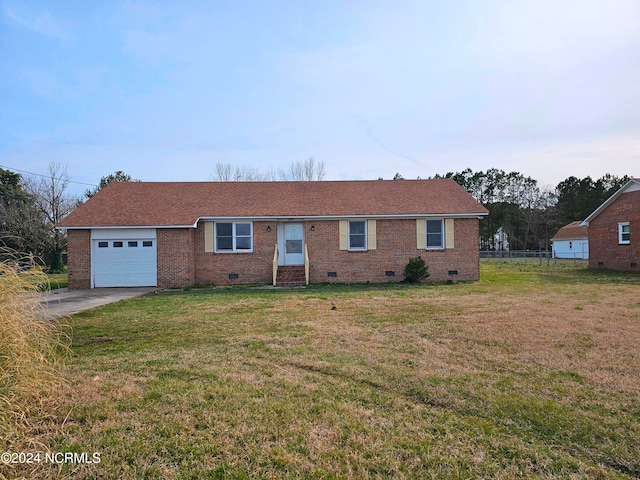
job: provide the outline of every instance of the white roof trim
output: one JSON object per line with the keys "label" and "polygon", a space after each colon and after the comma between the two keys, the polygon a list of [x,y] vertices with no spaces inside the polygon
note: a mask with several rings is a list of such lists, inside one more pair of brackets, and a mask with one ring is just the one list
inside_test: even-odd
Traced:
{"label": "white roof trim", "polygon": [[613,194],[591,213],[585,220],[580,223],[580,226],[589,226],[589,222],[592,220],[611,204],[614,200],[627,191],[634,191],[640,189],[640,181],[637,179],[631,179],[621,187],[618,191]]}
{"label": "white roof trim", "polygon": [[165,225],[159,226],[155,225],[99,226],[89,226],[55,227],[59,230],[116,229],[130,229],[153,228],[159,229],[182,228],[197,228],[199,221],[228,221],[235,220],[258,221],[285,221],[289,220],[293,221],[312,220],[334,220],[360,218],[369,219],[399,219],[432,218],[480,218],[489,214],[488,213],[474,212],[453,214],[449,213],[427,214],[414,214],[376,215],[372,214],[366,215],[345,215],[291,216],[200,216],[193,225]]}
{"label": "white roof trim", "polygon": [[579,241],[583,240],[584,241],[588,241],[588,237],[571,237],[569,238],[556,239],[552,238],[549,240],[552,242],[571,241]]}
{"label": "white roof trim", "polygon": [[196,224],[188,225],[165,225],[161,226],[147,225],[139,225],[117,226],[84,226],[62,227],[54,227],[58,230],[91,230],[114,229],[157,229],[180,228],[197,228],[197,221]]}
{"label": "white roof trim", "polygon": [[461,214],[441,213],[435,214],[396,214],[382,215],[378,214],[344,215],[327,215],[305,216],[200,216],[197,221],[219,221],[224,220],[228,221],[238,219],[254,221],[285,221],[289,220],[293,221],[310,220],[334,220],[360,218],[365,219],[404,219],[427,218],[474,218],[487,215],[489,213],[463,213]]}

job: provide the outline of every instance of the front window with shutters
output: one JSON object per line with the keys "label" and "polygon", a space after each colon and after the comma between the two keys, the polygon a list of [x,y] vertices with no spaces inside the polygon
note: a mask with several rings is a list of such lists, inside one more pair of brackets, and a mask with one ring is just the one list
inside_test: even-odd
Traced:
{"label": "front window with shutters", "polygon": [[367,248],[366,231],[366,221],[349,221],[349,250],[364,250]]}
{"label": "front window with shutters", "polygon": [[215,240],[216,252],[253,252],[252,231],[252,223],[248,222],[215,222]]}
{"label": "front window with shutters", "polygon": [[442,249],[445,247],[444,238],[444,221],[441,219],[437,220],[426,220],[426,249]]}

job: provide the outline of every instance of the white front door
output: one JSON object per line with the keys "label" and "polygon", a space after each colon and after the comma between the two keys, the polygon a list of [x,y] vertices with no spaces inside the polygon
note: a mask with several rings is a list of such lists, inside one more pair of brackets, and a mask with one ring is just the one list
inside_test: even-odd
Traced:
{"label": "white front door", "polygon": [[302,223],[284,223],[284,265],[304,265],[304,229]]}

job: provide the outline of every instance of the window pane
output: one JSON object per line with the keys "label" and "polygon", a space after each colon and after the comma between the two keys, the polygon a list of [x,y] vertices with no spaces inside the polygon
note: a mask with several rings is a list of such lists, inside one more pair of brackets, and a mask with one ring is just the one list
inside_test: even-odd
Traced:
{"label": "window pane", "polygon": [[365,235],[351,235],[350,238],[350,248],[355,249],[364,249],[365,247]]}
{"label": "window pane", "polygon": [[236,249],[240,249],[244,250],[251,249],[251,237],[237,237],[236,240]]}
{"label": "window pane", "polygon": [[136,241],[129,241],[128,243],[128,247],[136,247],[138,246],[138,242]]}
{"label": "window pane", "polygon": [[143,241],[143,247],[152,247],[153,243],[152,241]]}
{"label": "window pane", "polygon": [[349,225],[350,230],[350,234],[359,234],[364,235],[365,231],[365,222],[363,221],[359,221],[355,222],[350,222]]}
{"label": "window pane", "polygon": [[285,245],[286,253],[289,254],[298,253],[302,253],[302,247],[303,243],[302,240],[286,240]]}
{"label": "window pane", "polygon": [[233,238],[229,236],[230,237],[218,237],[217,240],[217,250],[232,250],[233,248]]}
{"label": "window pane", "polygon": [[98,247],[101,248],[107,248],[108,246],[108,242],[104,241],[102,242],[98,242]]}
{"label": "window pane", "polygon": [[439,234],[427,234],[427,248],[442,248],[443,244],[442,243],[442,235],[438,233]]}
{"label": "window pane", "polygon": [[630,241],[630,224],[620,224],[618,225],[619,231],[619,240],[620,242],[629,243]]}
{"label": "window pane", "polygon": [[426,237],[426,244],[427,248],[443,248],[444,244],[443,239],[443,220],[427,220],[426,224],[427,228]]}
{"label": "window pane", "polygon": [[216,242],[217,250],[233,250],[233,223],[215,223],[216,233]]}
{"label": "window pane", "polygon": [[442,220],[428,220],[427,223],[427,233],[441,233],[442,231]]}
{"label": "window pane", "polygon": [[233,224],[231,223],[216,223],[216,231],[218,236],[232,237],[232,228]]}
{"label": "window pane", "polygon": [[121,241],[114,241],[113,243],[113,247],[118,247],[116,248],[123,247],[123,242]]}
{"label": "window pane", "polygon": [[365,241],[366,237],[366,230],[365,221],[350,221],[349,224],[349,249],[365,249],[366,247]]}
{"label": "window pane", "polygon": [[241,236],[250,236],[251,232],[251,225],[248,223],[243,223],[239,224],[236,224],[236,235]]}

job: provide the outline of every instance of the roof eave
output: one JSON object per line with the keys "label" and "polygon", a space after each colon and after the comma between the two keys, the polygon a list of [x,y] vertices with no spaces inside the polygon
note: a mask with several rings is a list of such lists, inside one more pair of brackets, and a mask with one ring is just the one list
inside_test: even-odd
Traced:
{"label": "roof eave", "polygon": [[552,238],[549,240],[553,242],[556,241],[571,241],[588,240],[588,237],[570,237],[566,238]]}
{"label": "roof eave", "polygon": [[58,230],[77,230],[100,229],[148,229],[152,228],[156,229],[179,228],[197,228],[197,221],[195,224],[177,225],[108,225],[97,225],[63,226],[56,226],[55,228]]}
{"label": "roof eave", "polygon": [[580,226],[589,226],[589,222],[595,218],[626,190],[631,184],[636,184],[640,185],[640,181],[637,179],[630,179],[617,191],[613,194],[598,207],[584,220],[580,224]]}
{"label": "roof eave", "polygon": [[197,221],[207,221],[241,219],[255,221],[282,221],[293,220],[297,221],[312,220],[334,220],[360,218],[375,219],[391,219],[400,218],[404,219],[419,218],[474,218],[487,215],[489,213],[475,212],[467,213],[434,213],[428,214],[422,213],[400,214],[353,214],[331,215],[309,215],[287,216],[225,216],[200,216]]}
{"label": "roof eave", "polygon": [[388,219],[435,218],[480,218],[489,214],[487,212],[468,212],[464,213],[432,213],[428,214],[422,213],[400,214],[370,214],[340,215],[321,215],[277,216],[243,216],[239,215],[219,216],[202,215],[197,218],[193,224],[148,225],[144,224],[136,225],[88,225],[56,226],[55,228],[60,230],[112,229],[117,228],[129,229],[138,228],[154,228],[158,229],[177,228],[197,228],[199,221],[209,221],[234,220],[241,219],[251,221],[281,221],[328,220],[334,220],[360,218],[375,219]]}

